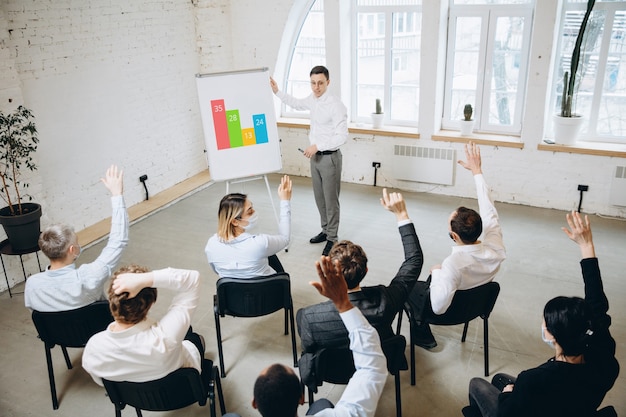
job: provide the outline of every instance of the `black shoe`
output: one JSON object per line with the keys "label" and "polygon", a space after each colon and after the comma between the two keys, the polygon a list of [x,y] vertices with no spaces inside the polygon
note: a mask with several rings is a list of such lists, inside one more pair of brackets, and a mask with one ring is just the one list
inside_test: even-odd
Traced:
{"label": "black shoe", "polygon": [[328,255],[332,248],[335,243],[336,242],[331,241],[327,241],[324,249],[322,253],[322,256],[328,256]]}
{"label": "black shoe", "polygon": [[462,413],[464,417],[482,417],[482,415],[477,407],[471,406],[467,406],[462,409]]}
{"label": "black shoe", "polygon": [[413,343],[425,349],[431,349],[437,346],[437,343],[430,329],[430,326],[426,323],[420,325],[414,324],[411,329],[413,333]]}
{"label": "black shoe", "polygon": [[327,233],[326,235],[323,231],[317,235],[313,237],[310,239],[310,243],[314,244],[316,243],[320,243],[326,241],[327,237]]}

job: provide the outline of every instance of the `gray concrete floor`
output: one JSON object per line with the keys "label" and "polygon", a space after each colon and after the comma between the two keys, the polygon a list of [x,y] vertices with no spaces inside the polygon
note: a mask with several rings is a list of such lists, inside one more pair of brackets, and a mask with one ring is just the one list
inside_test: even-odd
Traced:
{"label": "gray concrete floor", "polygon": [[[548,359],[552,352],[540,339],[541,312],[546,301],[557,295],[583,295],[579,264],[579,249],[559,230],[564,224],[564,212],[497,203],[508,256],[497,278],[503,288],[489,322],[490,336],[490,373],[505,372],[515,375]],[[61,409],[52,411],[43,345],[38,339],[28,311],[23,304],[23,295],[0,294],[0,416],[113,416],[114,409],[102,388],[95,384],[80,366],[82,349],[69,349],[75,369],[66,370],[59,348],[52,353]],[[204,278],[202,285],[202,301],[193,318],[194,329],[206,337],[208,357],[218,360],[212,302],[217,277],[207,264],[203,251],[207,238],[215,231],[217,204],[225,192],[225,185],[218,182],[132,225],[129,245],[121,262],[141,264],[154,269],[170,266],[199,270]],[[460,343],[462,326],[432,327],[439,344],[433,351],[416,350],[417,384],[410,387],[408,371],[402,373],[403,415],[408,416],[460,416],[460,410],[467,402],[467,389],[470,378],[483,375],[482,321],[478,319],[470,324],[466,343]],[[223,381],[227,409],[249,417],[259,415],[251,407],[252,387],[257,374],[269,364],[277,362],[291,365],[290,337],[282,335],[282,312],[265,317],[250,319],[226,317],[222,322],[227,377]],[[369,257],[369,270],[364,285],[389,283],[404,257],[394,217],[379,205],[380,187],[344,184],[341,195],[342,211],[340,238],[351,240],[363,246]],[[291,276],[295,309],[323,300],[307,282],[316,279],[314,264],[324,245],[310,245],[307,240],[320,231],[309,178],[295,177],[292,205],[292,242],[288,252],[280,253],[280,259]],[[625,366],[626,318],[626,278],[626,224],[624,220],[606,219],[593,215],[591,219],[595,242],[613,319],[612,332],[618,344],[618,360]],[[475,200],[416,193],[404,193],[424,251],[425,262],[421,277],[425,279],[431,266],[438,263],[451,252],[446,223],[450,211],[461,205],[477,208]],[[248,193],[261,217],[258,231],[273,232],[277,227],[263,180],[231,185],[231,190]],[[615,405],[619,415],[626,415],[626,371],[622,373],[603,403]],[[393,416],[395,412],[393,377],[389,377],[376,414],[381,417]],[[182,411],[166,413],[147,413],[143,415],[208,415],[208,409],[193,405]],[[325,384],[318,395],[337,401],[344,387]],[[77,263],[89,262],[97,256],[104,243],[99,243],[85,250]],[[172,295],[162,290],[153,313],[158,317],[167,307]],[[273,197],[280,177],[269,175]],[[36,261],[26,265],[30,272],[36,272]],[[408,324],[404,322],[402,331],[408,339]],[[132,416],[135,412],[128,408],[123,415]],[[487,182],[492,174],[486,169]],[[24,290],[21,283],[14,291]],[[307,406],[299,411],[303,416]]]}

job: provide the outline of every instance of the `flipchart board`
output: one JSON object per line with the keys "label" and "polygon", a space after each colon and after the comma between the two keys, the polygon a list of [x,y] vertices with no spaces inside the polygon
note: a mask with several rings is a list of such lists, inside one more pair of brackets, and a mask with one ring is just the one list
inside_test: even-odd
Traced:
{"label": "flipchart board", "polygon": [[215,181],[223,181],[260,175],[280,171],[282,167],[282,163],[273,97],[269,81],[270,76],[267,68],[207,74],[200,74],[196,76],[199,101],[211,177]]}

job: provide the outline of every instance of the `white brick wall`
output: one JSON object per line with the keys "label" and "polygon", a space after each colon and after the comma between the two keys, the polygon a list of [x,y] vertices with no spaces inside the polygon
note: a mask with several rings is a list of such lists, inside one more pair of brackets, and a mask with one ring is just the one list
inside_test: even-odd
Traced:
{"label": "white brick wall", "polygon": [[[42,0],[27,1],[9,0],[0,4],[0,108],[6,111],[22,103],[34,111],[41,141],[37,156],[40,168],[31,186],[31,192],[44,207],[43,226],[53,222],[69,223],[79,230],[111,215],[108,193],[99,181],[108,165],[116,162],[125,169],[125,196],[128,207],[144,199],[144,190],[137,177],[147,173],[151,196],[205,169],[204,140],[198,110],[195,75],[200,69],[196,28],[195,7],[187,0],[153,0],[141,2],[84,0],[80,2],[65,0],[51,2]],[[10,280],[23,280],[19,263],[10,262],[8,273]],[[2,276],[0,290],[6,287]]]}

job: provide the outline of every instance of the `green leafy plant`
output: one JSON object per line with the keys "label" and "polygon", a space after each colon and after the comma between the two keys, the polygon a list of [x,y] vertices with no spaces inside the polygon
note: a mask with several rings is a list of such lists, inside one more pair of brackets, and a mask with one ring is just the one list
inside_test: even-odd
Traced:
{"label": "green leafy plant", "polygon": [[581,48],[583,41],[584,35],[593,7],[595,4],[595,0],[588,0],[585,14],[581,23],[581,26],[576,39],[570,63],[570,71],[565,71],[563,78],[563,90],[561,100],[561,117],[573,117],[572,112],[572,105],[574,98],[576,88],[576,77],[579,65],[581,53]]}
{"label": "green leafy plant", "polygon": [[382,108],[380,99],[376,99],[375,114],[382,114]]}
{"label": "green leafy plant", "polygon": [[471,121],[472,119],[473,109],[471,105],[472,104],[467,104],[464,106],[464,110],[463,112],[465,121]]}
{"label": "green leafy plant", "polygon": [[11,215],[19,215],[24,214],[22,200],[27,197],[31,201],[32,197],[22,193],[30,184],[19,179],[23,169],[34,171],[38,168],[34,163],[32,155],[37,149],[38,140],[32,112],[23,106],[19,106],[15,111],[7,114],[0,112],[0,194],[9,208]]}

